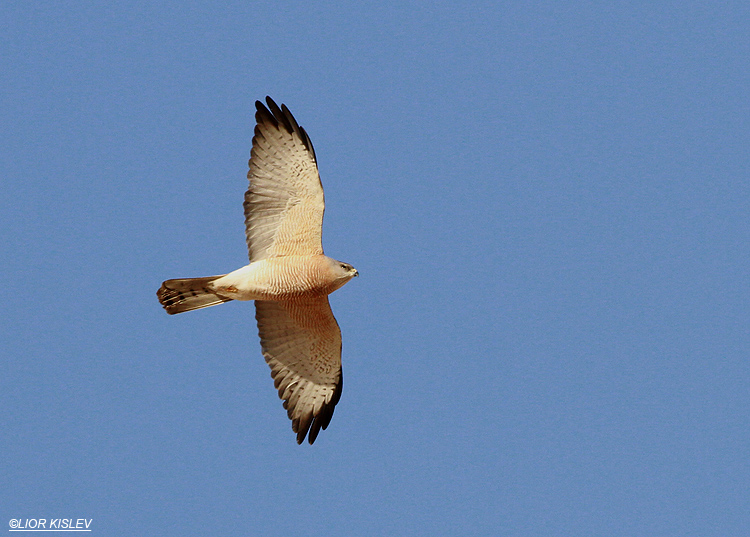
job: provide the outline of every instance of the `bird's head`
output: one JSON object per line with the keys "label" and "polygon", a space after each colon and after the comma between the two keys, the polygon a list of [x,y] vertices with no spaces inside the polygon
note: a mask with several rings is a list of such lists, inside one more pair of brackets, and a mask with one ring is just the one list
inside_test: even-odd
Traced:
{"label": "bird's head", "polygon": [[350,279],[359,275],[357,270],[352,265],[345,263],[341,262],[337,262],[340,270],[344,276],[348,279]]}

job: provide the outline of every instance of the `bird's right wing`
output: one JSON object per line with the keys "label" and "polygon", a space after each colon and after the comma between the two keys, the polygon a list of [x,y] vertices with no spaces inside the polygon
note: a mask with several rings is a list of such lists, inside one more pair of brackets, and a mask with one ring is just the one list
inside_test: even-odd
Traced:
{"label": "bird's right wing", "polygon": [[341,333],[326,296],[289,301],[256,301],[256,315],[263,354],[270,367],[275,386],[291,420],[293,430],[297,435],[297,442],[302,443],[309,431],[309,444],[314,442],[320,430],[327,428],[341,395],[342,387],[341,352]]}
{"label": "bird's right wing", "polygon": [[271,98],[266,97],[268,108],[256,100],[256,124],[252,145],[248,176],[250,184],[244,202],[247,245],[251,262],[269,257],[288,255],[315,255],[323,253],[321,236],[324,207],[324,195],[318,172],[314,149],[307,133],[300,127],[285,105],[279,108]]}

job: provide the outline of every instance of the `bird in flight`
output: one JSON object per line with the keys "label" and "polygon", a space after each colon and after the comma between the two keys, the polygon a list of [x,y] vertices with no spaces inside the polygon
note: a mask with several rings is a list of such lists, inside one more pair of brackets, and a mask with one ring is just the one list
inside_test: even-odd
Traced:
{"label": "bird in flight", "polygon": [[327,429],[342,392],[341,333],[328,301],[328,295],[359,274],[352,266],[324,255],[322,245],[322,223],[324,211],[324,195],[311,140],[285,105],[279,106],[268,96],[267,106],[256,100],[255,127],[248,173],[249,186],[244,199],[245,230],[250,264],[224,275],[164,281],[157,293],[159,301],[170,315],[237,300],[254,300],[262,353],[271,370],[271,374],[300,445],[306,437],[312,445],[321,429]]}

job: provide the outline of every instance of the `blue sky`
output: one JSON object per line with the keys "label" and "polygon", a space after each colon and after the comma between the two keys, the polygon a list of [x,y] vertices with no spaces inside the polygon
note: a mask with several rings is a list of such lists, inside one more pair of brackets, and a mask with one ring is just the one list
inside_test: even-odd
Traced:
{"label": "blue sky", "polygon": [[[750,100],[750,8],[746,2],[193,2],[9,2],[0,5],[0,177],[0,269],[5,281],[0,364],[0,519],[93,518],[93,535],[306,535],[739,536],[750,528],[750,269]],[[154,293],[164,279],[225,273],[246,264],[242,208],[256,100],[268,95],[288,105],[314,142],[327,199],[324,239],[325,253],[357,266],[361,276],[330,297],[343,334],[344,393],[330,426],[313,445],[297,445],[260,352],[253,306],[236,302],[171,318],[161,309]]]}

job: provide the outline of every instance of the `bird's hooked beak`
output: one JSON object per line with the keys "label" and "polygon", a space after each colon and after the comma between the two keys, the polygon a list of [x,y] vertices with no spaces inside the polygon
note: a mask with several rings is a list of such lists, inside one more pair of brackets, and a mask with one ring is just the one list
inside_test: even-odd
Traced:
{"label": "bird's hooked beak", "polygon": [[358,277],[359,275],[359,274],[358,270],[354,269],[354,272],[353,277]]}

